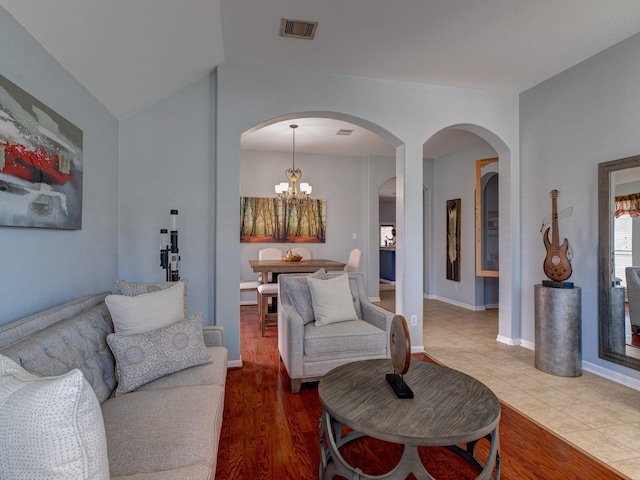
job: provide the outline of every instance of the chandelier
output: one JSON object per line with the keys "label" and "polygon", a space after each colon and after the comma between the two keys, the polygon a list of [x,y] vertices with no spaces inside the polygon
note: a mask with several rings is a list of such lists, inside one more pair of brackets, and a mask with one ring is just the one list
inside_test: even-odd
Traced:
{"label": "chandelier", "polygon": [[302,175],[302,170],[295,167],[295,132],[298,127],[295,123],[289,126],[293,132],[293,142],[292,155],[293,163],[292,168],[285,169],[285,176],[289,182],[282,182],[275,185],[275,190],[277,198],[290,204],[307,203],[310,199],[310,195],[312,191],[312,186],[306,182],[300,182]]}

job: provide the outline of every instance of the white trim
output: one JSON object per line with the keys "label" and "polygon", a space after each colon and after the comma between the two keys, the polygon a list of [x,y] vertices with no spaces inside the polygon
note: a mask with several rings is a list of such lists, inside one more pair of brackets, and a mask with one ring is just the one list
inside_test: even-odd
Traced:
{"label": "white trim", "polygon": [[592,363],[583,361],[582,366],[583,370],[620,384],[627,386],[636,390],[640,391],[640,380],[617,372],[615,372]]}
{"label": "white trim", "polygon": [[496,340],[496,341],[507,345],[514,346],[520,346],[522,341],[521,339],[512,339],[501,335],[497,335]]}
{"label": "white trim", "polygon": [[426,356],[426,352],[423,345],[417,346],[412,345],[411,348],[411,353],[413,354],[420,353],[424,353]]}
{"label": "white trim", "polygon": [[521,346],[530,350],[534,350],[535,352],[535,344],[532,342],[520,339],[519,341]]}
{"label": "white trim", "polygon": [[240,355],[240,359],[236,360],[232,360],[228,361],[228,368],[241,368],[243,365],[242,358]]}
{"label": "white trim", "polygon": [[240,305],[257,305],[257,300],[252,301],[246,300],[244,301],[240,301]]}
{"label": "white trim", "polygon": [[368,297],[369,301],[373,303],[374,302],[381,302],[381,297],[377,296],[379,297]]}
{"label": "white trim", "polygon": [[449,304],[450,304],[470,310],[475,311],[481,311],[485,310],[485,306],[475,306],[460,302],[450,299],[444,297],[435,296],[432,298]]}

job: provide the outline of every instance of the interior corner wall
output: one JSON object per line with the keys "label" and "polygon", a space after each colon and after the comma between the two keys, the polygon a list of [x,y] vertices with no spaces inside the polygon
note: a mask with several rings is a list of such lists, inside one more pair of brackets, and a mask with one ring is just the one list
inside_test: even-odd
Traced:
{"label": "interior corner wall", "polygon": [[81,85],[4,9],[0,6],[0,73],[81,129],[83,133],[83,201],[82,226],[81,230],[63,230],[36,228],[0,227],[0,283],[2,290],[0,305],[0,324],[5,324],[30,314],[94,291],[112,289],[117,267],[118,151],[118,121]]}
{"label": "interior corner wall", "polygon": [[165,271],[160,266],[160,228],[171,229],[170,210],[177,209],[178,244],[180,257],[180,277],[188,281],[188,312],[203,312],[206,324],[213,324],[213,319],[209,309],[209,214],[209,101],[210,87],[208,76],[196,81],[120,122],[120,196],[118,258],[118,276],[129,281],[152,282],[165,281]]}
{"label": "interior corner wall", "polygon": [[522,234],[522,338],[534,343],[534,286],[546,278],[541,268],[546,254],[540,230],[541,220],[551,213],[550,190],[559,189],[558,209],[573,207],[572,215],[559,221],[559,235],[568,239],[573,248],[572,276],[569,280],[582,288],[582,360],[604,371],[608,370],[640,379],[640,373],[598,358],[598,204],[597,167],[599,163],[639,154],[640,97],[637,92],[640,75],[640,35],[636,35],[521,94],[520,99],[520,134]]}
{"label": "interior corner wall", "polygon": [[[478,142],[468,147],[438,158],[434,162],[434,199],[433,212],[434,244],[435,298],[470,309],[485,307],[476,303],[475,246],[475,184],[476,160],[496,156],[496,151],[487,143],[478,137]],[[446,201],[457,198],[461,199],[460,231],[461,235],[460,254],[460,281],[447,280],[446,275],[446,241],[447,229]]]}

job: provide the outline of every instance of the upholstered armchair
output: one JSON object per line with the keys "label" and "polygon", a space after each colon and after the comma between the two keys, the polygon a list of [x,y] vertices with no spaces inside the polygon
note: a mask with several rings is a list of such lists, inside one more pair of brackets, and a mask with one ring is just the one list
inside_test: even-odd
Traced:
{"label": "upholstered armchair", "polygon": [[[291,393],[298,393],[302,383],[317,381],[330,370],[345,363],[362,360],[389,357],[389,330],[393,314],[373,304],[368,300],[364,287],[364,277],[362,273],[331,272],[323,275],[281,274],[278,278],[278,346],[281,359],[291,380]],[[316,294],[319,288],[329,284],[319,283],[318,278],[309,281],[309,277],[323,277],[319,280],[340,282],[352,303],[353,318],[346,320],[351,314],[334,321],[330,318],[334,311],[343,309],[338,297],[342,297],[342,292],[330,292],[329,312],[318,313],[318,305],[312,304],[310,281]],[[337,279],[342,275],[346,275],[346,279]]]}
{"label": "upholstered armchair", "polygon": [[629,315],[632,334],[640,333],[640,267],[626,267],[625,271],[627,286],[627,296],[629,307]]}

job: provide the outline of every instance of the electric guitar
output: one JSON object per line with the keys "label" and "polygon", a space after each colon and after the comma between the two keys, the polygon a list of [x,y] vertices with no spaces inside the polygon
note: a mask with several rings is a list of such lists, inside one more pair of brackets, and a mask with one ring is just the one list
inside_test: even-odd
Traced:
{"label": "electric guitar", "polygon": [[[558,217],[557,210],[557,198],[560,192],[554,189],[550,193],[552,200],[552,226],[546,228],[543,234],[543,239],[547,254],[543,264],[543,268],[545,273],[549,279],[560,282],[570,278],[572,271],[570,260],[567,255],[569,246],[568,241],[565,237],[563,244],[559,245]],[[550,228],[552,231],[552,237],[550,243],[548,233]]]}

